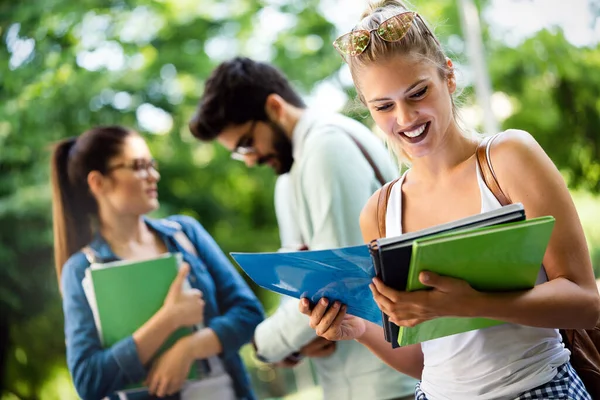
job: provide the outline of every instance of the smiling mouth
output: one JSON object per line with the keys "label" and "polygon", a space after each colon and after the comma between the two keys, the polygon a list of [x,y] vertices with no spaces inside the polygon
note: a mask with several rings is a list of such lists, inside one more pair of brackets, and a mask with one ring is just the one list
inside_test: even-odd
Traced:
{"label": "smiling mouth", "polygon": [[423,133],[427,131],[430,124],[430,122],[426,122],[426,123],[420,125],[413,129],[408,131],[405,131],[399,132],[409,138],[413,139],[423,135]]}

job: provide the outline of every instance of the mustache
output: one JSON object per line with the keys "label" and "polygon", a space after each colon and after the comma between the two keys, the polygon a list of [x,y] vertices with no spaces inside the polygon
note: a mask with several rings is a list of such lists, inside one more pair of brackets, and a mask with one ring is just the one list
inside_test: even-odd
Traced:
{"label": "mustache", "polygon": [[271,154],[266,155],[261,157],[257,160],[257,164],[259,165],[263,165],[272,159],[276,158],[276,155],[271,153]]}

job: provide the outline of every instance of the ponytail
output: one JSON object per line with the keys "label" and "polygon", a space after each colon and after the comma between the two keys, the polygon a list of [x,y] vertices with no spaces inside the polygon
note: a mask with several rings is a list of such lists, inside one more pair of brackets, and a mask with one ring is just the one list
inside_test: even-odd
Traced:
{"label": "ponytail", "polygon": [[51,168],[51,183],[52,187],[54,251],[55,265],[58,280],[60,285],[62,268],[70,256],[90,242],[91,236],[90,211],[94,212],[96,208],[95,201],[89,193],[86,182],[73,182],[69,175],[69,156],[76,142],[76,137],[60,141],[55,147],[52,155]]}
{"label": "ponytail", "polygon": [[72,255],[90,243],[92,236],[92,222],[98,221],[98,204],[88,188],[87,177],[91,171],[97,171],[105,175],[109,160],[120,154],[126,138],[136,132],[120,126],[101,126],[90,129],[76,138],[65,139],[57,144],[53,149],[51,165],[51,178],[53,209],[53,220],[55,267],[60,287],[61,274],[63,266]]}

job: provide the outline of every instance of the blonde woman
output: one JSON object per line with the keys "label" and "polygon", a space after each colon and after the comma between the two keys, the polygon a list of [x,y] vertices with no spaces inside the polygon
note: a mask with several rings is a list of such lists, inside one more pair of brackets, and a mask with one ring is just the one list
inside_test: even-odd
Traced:
{"label": "blonde woman", "polygon": [[[397,370],[421,379],[416,388],[416,399],[591,399],[569,361],[569,351],[563,347],[557,328],[589,328],[594,326],[600,314],[600,304],[589,255],[579,218],[561,175],[543,150],[528,132],[509,130],[498,135],[489,148],[490,159],[501,188],[513,201],[522,203],[529,218],[553,214],[556,223],[544,260],[546,275],[533,289],[514,293],[485,293],[476,291],[464,281],[422,272],[420,280],[434,290],[409,293],[396,291],[375,278],[371,288],[377,305],[398,325],[409,326],[434,318],[446,316],[487,317],[509,322],[499,326],[442,338],[392,351],[379,326],[345,314],[345,306],[335,303],[327,310],[327,299],[323,299],[311,310],[306,298],[300,304],[301,311],[310,316],[311,324],[318,334],[330,340],[357,340]],[[445,55],[439,42],[418,13],[398,1],[388,0],[371,5],[353,31],[336,39],[335,44],[349,66],[360,98],[398,156],[410,162],[410,168],[392,188],[386,214],[387,236],[395,236],[497,208],[501,205],[484,183],[476,162],[475,152],[480,140],[467,135],[457,122],[453,96],[457,86],[453,64]],[[376,213],[379,190],[371,198],[362,211],[360,224],[365,243],[379,237]]]}

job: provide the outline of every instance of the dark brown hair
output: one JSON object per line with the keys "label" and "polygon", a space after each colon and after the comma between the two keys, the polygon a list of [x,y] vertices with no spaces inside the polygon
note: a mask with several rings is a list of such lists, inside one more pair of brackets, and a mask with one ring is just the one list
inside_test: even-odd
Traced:
{"label": "dark brown hair", "polygon": [[92,238],[92,221],[98,217],[98,205],[90,191],[87,181],[88,174],[92,171],[106,172],[109,161],[120,154],[126,138],[136,132],[119,126],[107,126],[90,129],[78,137],[63,140],[56,144],[53,150],[51,162],[51,172],[55,266],[59,283],[63,266],[69,257],[88,244]]}
{"label": "dark brown hair", "polygon": [[279,94],[285,101],[298,108],[306,108],[303,100],[295,91],[282,72],[270,64],[259,62],[243,57],[236,57],[219,65],[206,80],[204,92],[195,115],[189,123],[189,128],[192,134],[197,138],[204,141],[214,140],[227,125],[238,125],[251,121],[269,121],[264,107],[269,94]]}

